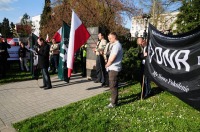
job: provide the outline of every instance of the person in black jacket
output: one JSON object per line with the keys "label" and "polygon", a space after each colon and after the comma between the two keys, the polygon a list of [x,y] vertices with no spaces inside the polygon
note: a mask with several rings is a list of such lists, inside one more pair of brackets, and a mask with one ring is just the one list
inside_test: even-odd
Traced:
{"label": "person in black jacket", "polygon": [[26,52],[28,51],[29,52],[27,48],[25,46],[23,42],[19,41],[20,47],[18,51],[19,58],[20,62],[21,70],[24,71],[24,66],[25,66],[27,71],[29,71],[29,68],[27,64]]}
{"label": "person in black jacket", "polygon": [[145,98],[149,97],[147,96],[150,95],[151,91],[151,88],[149,78],[145,75],[144,70],[145,72],[145,59],[147,56],[147,43],[145,39],[141,37],[140,36],[137,40],[137,44],[140,46],[141,50],[141,52],[139,52],[138,56],[141,61],[140,70],[140,82],[142,90],[141,94],[141,98],[145,99]]}
{"label": "person in black jacket", "polygon": [[4,41],[1,35],[0,38],[0,74],[2,74],[2,78],[3,78],[6,76],[7,66],[7,58],[9,58],[9,54],[7,50],[7,48],[11,48],[11,46]]}
{"label": "person in black jacket", "polygon": [[39,38],[37,42],[38,42],[39,46],[39,47],[36,51],[38,54],[38,68],[42,70],[43,80],[43,86],[39,87],[41,88],[48,89],[52,88],[50,77],[48,72],[49,62],[49,54],[50,48],[48,44],[46,44],[45,40],[43,38]]}

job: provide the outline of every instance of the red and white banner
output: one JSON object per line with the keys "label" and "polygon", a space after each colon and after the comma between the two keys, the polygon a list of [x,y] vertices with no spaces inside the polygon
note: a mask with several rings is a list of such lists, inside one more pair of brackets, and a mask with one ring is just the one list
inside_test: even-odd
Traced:
{"label": "red and white banner", "polygon": [[86,28],[83,24],[81,20],[79,18],[74,11],[72,11],[71,26],[69,42],[67,58],[68,77],[72,76],[71,75],[72,69],[73,69],[74,57],[75,52],[84,44],[85,44],[88,39],[90,36],[90,35]]}
{"label": "red and white banner", "polygon": [[62,31],[62,26],[55,34],[54,33],[53,40],[54,38],[57,43],[61,42],[61,37]]}

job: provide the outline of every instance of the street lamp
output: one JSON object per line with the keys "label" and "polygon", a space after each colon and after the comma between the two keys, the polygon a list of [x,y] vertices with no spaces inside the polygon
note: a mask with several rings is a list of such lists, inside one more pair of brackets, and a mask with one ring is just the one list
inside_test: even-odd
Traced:
{"label": "street lamp", "polygon": [[147,39],[147,31],[146,33],[148,21],[149,20],[151,16],[148,14],[143,14],[142,17],[144,20],[144,26],[145,24],[144,28],[145,26],[143,35],[144,39]]}
{"label": "street lamp", "polygon": [[143,14],[142,17],[144,19],[145,25],[145,31],[147,28],[148,19],[151,17],[149,14]]}

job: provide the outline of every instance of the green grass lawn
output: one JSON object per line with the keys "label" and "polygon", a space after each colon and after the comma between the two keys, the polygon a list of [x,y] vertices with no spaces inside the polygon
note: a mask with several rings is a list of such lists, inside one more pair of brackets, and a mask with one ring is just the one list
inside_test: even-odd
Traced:
{"label": "green grass lawn", "polygon": [[14,82],[23,81],[32,79],[32,76],[30,72],[21,71],[20,68],[19,63],[16,61],[12,62],[9,63],[11,64],[7,66],[10,68],[7,69],[7,73],[5,78],[0,79],[0,85],[2,84]]}
{"label": "green grass lawn", "polygon": [[[8,67],[10,67],[7,71],[6,77],[1,79],[0,80],[0,85],[13,82],[17,82],[22,81],[31,80],[33,79],[32,76],[31,72],[21,71],[20,68],[19,63],[16,61],[12,62],[10,62],[10,66]],[[49,72],[50,76],[57,76],[57,74],[52,74],[52,72]],[[40,78],[42,78],[41,73],[40,74]]]}
{"label": "green grass lawn", "polygon": [[119,102],[119,106],[115,108],[111,109],[106,108],[109,102],[110,92],[107,92],[88,99],[71,104],[61,108],[55,109],[45,113],[23,121],[13,124],[14,128],[19,131],[24,132],[54,132],[56,131],[61,132],[81,132],[79,131],[92,132],[114,131],[121,132],[186,132],[200,132],[200,112],[194,109],[183,102],[174,96],[169,93],[158,88],[154,85],[153,89],[154,94],[150,97],[144,100],[140,100],[140,86],[141,85],[137,84],[129,86],[120,88]]}

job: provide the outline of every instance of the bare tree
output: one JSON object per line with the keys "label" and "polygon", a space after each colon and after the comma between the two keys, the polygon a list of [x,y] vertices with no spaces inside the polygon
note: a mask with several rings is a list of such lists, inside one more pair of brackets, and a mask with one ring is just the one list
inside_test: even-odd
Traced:
{"label": "bare tree", "polygon": [[140,0],[141,7],[143,7],[143,13],[147,13],[151,15],[151,23],[155,26],[157,27],[159,20],[162,23],[166,23],[168,20],[163,19],[161,15],[161,14],[169,12],[179,11],[178,10],[181,4],[181,0]]}
{"label": "bare tree", "polygon": [[61,26],[63,21],[70,25],[71,19],[71,15],[72,9],[75,11],[80,18],[86,27],[97,26],[104,27],[110,31],[115,31],[123,35],[126,31],[124,27],[122,25],[126,24],[123,18],[124,16],[128,16],[130,18],[134,15],[138,14],[139,10],[135,7],[134,2],[133,0],[53,0],[52,3],[52,15],[51,20],[47,23],[48,27],[52,27],[51,32],[49,28],[48,31],[49,29],[50,38]]}

